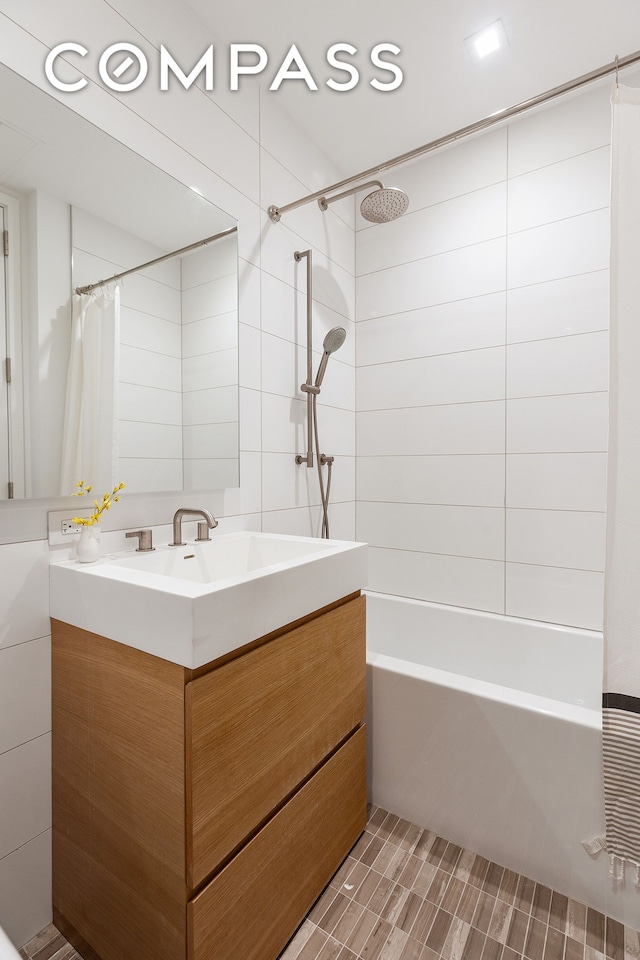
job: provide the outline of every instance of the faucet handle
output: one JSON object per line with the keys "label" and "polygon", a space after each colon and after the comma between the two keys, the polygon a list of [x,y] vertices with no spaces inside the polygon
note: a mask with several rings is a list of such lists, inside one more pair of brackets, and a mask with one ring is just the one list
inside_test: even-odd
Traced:
{"label": "faucet handle", "polygon": [[150,552],[156,549],[152,546],[152,530],[148,529],[128,532],[125,535],[126,538],[137,537],[139,542],[136,552]]}
{"label": "faucet handle", "polygon": [[197,534],[196,541],[210,541],[209,525],[206,521],[202,521],[197,523]]}

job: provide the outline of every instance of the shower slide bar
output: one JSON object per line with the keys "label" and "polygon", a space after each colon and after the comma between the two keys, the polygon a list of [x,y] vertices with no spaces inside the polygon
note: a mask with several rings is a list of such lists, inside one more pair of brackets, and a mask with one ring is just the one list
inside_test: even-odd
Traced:
{"label": "shower slide bar", "polygon": [[107,279],[99,281],[95,283],[76,288],[76,294],[87,294],[98,288],[109,284],[146,268],[163,262],[209,244],[217,240],[237,232],[237,226],[234,226],[221,232],[193,243],[144,263],[117,274]]}
{"label": "shower slide bar", "polygon": [[396,166],[409,162],[430,152],[488,128],[604,77],[615,73],[617,82],[618,71],[640,62],[640,50],[623,57],[616,56],[614,60],[590,72],[510,107],[502,109],[480,120],[360,173],[352,176],[291,203],[281,206],[272,205],[267,209],[272,222],[278,222],[283,214],[296,208],[363,179],[369,180],[379,174]]}

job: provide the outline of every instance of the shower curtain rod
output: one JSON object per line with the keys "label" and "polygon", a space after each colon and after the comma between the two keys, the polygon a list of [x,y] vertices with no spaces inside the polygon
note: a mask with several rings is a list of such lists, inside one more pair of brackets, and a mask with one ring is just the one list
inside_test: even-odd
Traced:
{"label": "shower curtain rod", "polygon": [[219,233],[186,246],[152,260],[117,274],[107,279],[88,285],[76,288],[75,292],[78,294],[87,294],[99,287],[104,286],[146,268],[160,263],[198,248],[209,244],[219,239],[238,231],[236,225]]}
{"label": "shower curtain rod", "polygon": [[361,180],[368,180],[384,171],[407,162],[508,119],[611,74],[616,74],[616,79],[619,70],[640,62],[640,50],[621,58],[617,56],[613,61],[590,72],[547,91],[537,96],[496,112],[480,120],[362,172],[309,195],[301,199],[279,207],[274,205],[269,206],[268,212],[272,222],[278,222],[282,214],[314,200],[318,200],[328,194]]}

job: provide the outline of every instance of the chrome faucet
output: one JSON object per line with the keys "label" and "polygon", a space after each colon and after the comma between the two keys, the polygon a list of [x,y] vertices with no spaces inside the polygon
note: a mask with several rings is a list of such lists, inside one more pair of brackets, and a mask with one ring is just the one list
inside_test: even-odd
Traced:
{"label": "chrome faucet", "polygon": [[181,508],[176,511],[173,520],[173,541],[169,546],[182,546],[186,545],[182,538],[182,518],[188,516],[194,516],[202,518],[202,521],[198,523],[198,535],[197,540],[209,540],[209,530],[217,527],[218,522],[208,510],[203,509]]}

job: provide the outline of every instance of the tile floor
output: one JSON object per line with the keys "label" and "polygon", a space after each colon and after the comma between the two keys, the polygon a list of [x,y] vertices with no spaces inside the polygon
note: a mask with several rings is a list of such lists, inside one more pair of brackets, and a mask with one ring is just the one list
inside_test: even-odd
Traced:
{"label": "tile floor", "polygon": [[[506,869],[379,808],[371,807],[367,829],[282,954],[281,960],[487,960],[640,960],[640,934],[592,909]],[[52,924],[21,948],[23,960],[82,960]]]}

